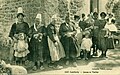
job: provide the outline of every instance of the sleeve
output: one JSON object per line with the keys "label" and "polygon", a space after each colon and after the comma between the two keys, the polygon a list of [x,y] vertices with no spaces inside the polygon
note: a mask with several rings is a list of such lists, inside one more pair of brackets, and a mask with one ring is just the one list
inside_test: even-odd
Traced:
{"label": "sleeve", "polygon": [[93,40],[89,39],[90,46],[92,46],[92,41]]}
{"label": "sleeve", "polygon": [[9,37],[13,38],[14,35],[16,30],[16,24],[14,23],[11,28],[10,30]]}
{"label": "sleeve", "polygon": [[28,36],[30,39],[33,35],[33,32],[32,27],[34,26],[30,27],[28,32]]}
{"label": "sleeve", "polygon": [[53,33],[53,29],[50,28],[52,27],[48,25],[47,30],[49,38],[54,42],[56,42],[55,38],[54,37],[52,31]]}
{"label": "sleeve", "polygon": [[108,24],[106,24],[104,28],[108,29]]}
{"label": "sleeve", "polygon": [[28,36],[29,31],[29,26],[27,22],[25,26],[26,32],[25,33],[28,37],[29,35]]}
{"label": "sleeve", "polygon": [[115,24],[114,27],[114,31],[117,32],[117,28]]}
{"label": "sleeve", "polygon": [[66,32],[64,28],[64,24],[65,23],[61,24],[59,31],[59,33],[61,36],[65,36]]}

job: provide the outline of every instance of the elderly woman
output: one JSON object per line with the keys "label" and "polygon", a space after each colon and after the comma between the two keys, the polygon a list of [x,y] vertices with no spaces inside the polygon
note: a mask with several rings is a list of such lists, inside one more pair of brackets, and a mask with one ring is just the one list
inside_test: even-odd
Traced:
{"label": "elderly woman", "polygon": [[76,31],[74,27],[74,24],[71,22],[70,21],[68,15],[65,19],[65,23],[63,23],[61,24],[59,32],[61,36],[61,42],[65,50],[66,58],[66,65],[69,65],[70,59],[72,62],[73,66],[75,66],[76,68],[77,64],[76,62],[77,52],[77,48],[75,42],[75,37],[74,36],[76,35]]}
{"label": "elderly woman", "polygon": [[55,69],[59,69],[64,68],[58,64],[60,59],[65,57],[64,49],[63,49],[62,45],[59,40],[56,30],[55,26],[56,24],[57,15],[56,14],[52,16],[52,19],[51,23],[47,26],[48,36],[48,43],[50,54],[51,60],[51,64],[50,62],[49,67],[51,67]]}
{"label": "elderly woman", "polygon": [[[27,40],[29,30],[29,26],[28,23],[24,22],[24,18],[23,20],[24,16],[24,14],[23,13],[19,13],[17,14],[18,22],[13,24],[10,31],[9,37],[11,37],[14,42],[14,46],[17,42],[18,43],[19,38],[19,34],[21,34],[21,33],[25,35]],[[22,58],[25,57],[26,57],[28,53],[25,53],[23,56],[23,54],[18,56],[18,55],[15,54],[14,55],[16,59],[14,60],[16,60],[16,64],[20,64],[20,61],[21,59],[24,64],[25,59]],[[14,51],[19,53],[18,54],[20,53],[17,51],[17,49]],[[26,44],[28,42],[26,39]],[[22,43],[21,44],[22,46]],[[17,48],[18,48],[18,47],[17,46]]]}
{"label": "elderly woman", "polygon": [[44,51],[43,50],[43,41],[42,41],[44,33],[42,24],[41,23],[41,16],[38,16],[41,14],[37,14],[37,15],[35,19],[34,25],[32,26],[31,27],[29,31],[29,35],[31,39],[30,38],[29,47],[30,52],[29,59],[32,59],[30,60],[34,62],[34,69],[33,67],[34,70],[39,69],[43,70],[44,69],[43,64],[44,61],[43,58],[44,60],[43,55]]}

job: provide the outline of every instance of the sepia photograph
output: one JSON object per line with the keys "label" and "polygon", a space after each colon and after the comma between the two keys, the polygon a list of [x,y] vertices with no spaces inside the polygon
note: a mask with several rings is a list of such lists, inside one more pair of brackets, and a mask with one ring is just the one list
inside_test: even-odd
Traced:
{"label": "sepia photograph", "polygon": [[0,75],[120,75],[120,0],[0,0]]}

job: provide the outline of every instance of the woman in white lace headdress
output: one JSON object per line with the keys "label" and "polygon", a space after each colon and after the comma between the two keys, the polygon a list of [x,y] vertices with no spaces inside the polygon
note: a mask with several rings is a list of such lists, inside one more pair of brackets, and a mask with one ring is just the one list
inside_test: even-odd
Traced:
{"label": "woman in white lace headdress", "polygon": [[[57,14],[53,15],[51,19],[51,23],[47,26],[47,29],[48,33],[47,31],[48,35],[48,43],[50,54],[52,64],[51,62],[49,66],[59,69],[60,69],[63,67],[58,64],[58,63],[60,59],[65,57],[65,55],[63,47],[58,37],[55,26],[56,24],[57,15],[55,15]],[[53,64],[55,65],[52,65]]]}
{"label": "woman in white lace headdress", "polygon": [[22,61],[24,62],[25,61],[20,59],[22,59],[26,57],[29,52],[28,50],[28,46],[27,42],[28,44],[27,38],[28,40],[27,36],[28,38],[29,27],[28,22],[27,24],[24,20],[25,14],[24,16],[22,8],[20,8],[18,9],[17,20],[18,18],[17,22],[14,23],[11,28],[9,35],[9,37],[13,40],[14,44],[14,50],[12,52],[16,51],[15,52],[14,55],[16,58],[16,60],[14,60],[18,63],[17,64],[21,63],[19,62]]}

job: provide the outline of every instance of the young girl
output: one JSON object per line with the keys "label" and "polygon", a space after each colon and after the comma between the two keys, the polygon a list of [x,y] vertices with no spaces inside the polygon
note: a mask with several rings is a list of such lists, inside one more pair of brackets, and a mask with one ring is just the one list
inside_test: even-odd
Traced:
{"label": "young girl", "polygon": [[92,44],[92,40],[88,37],[90,36],[90,32],[88,31],[86,31],[85,34],[85,36],[82,40],[81,46],[81,50],[83,50],[84,54],[84,59],[87,60],[88,60],[88,54],[90,51]]}
{"label": "young girl", "polygon": [[14,46],[15,53],[14,54],[16,60],[16,64],[19,64],[17,65],[22,64],[25,62],[25,59],[28,53],[29,53],[27,40],[26,35],[23,33],[19,33],[18,36],[17,40],[18,39],[15,43]]}

